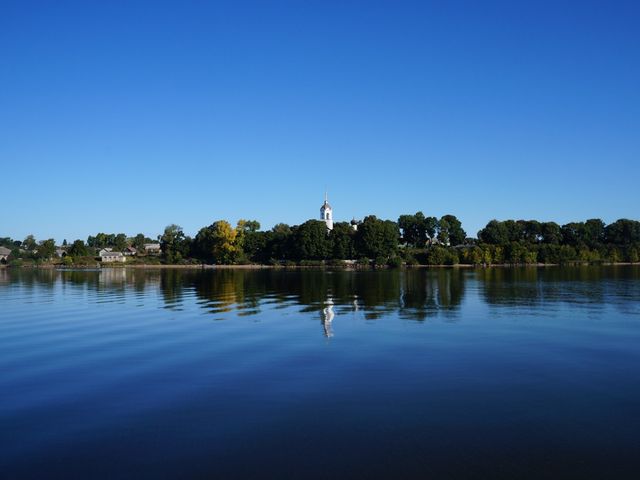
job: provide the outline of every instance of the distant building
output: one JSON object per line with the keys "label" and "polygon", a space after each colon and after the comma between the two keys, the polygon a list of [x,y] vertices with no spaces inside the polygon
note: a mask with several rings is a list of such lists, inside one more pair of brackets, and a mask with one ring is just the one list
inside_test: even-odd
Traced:
{"label": "distant building", "polygon": [[128,247],[127,246],[123,252],[123,254],[126,256],[134,256],[137,254],[137,250],[135,247],[129,246]]}
{"label": "distant building", "polygon": [[55,255],[60,258],[67,256],[67,252],[65,248],[63,248],[57,247],[55,251]]}
{"label": "distant building", "polygon": [[161,245],[158,243],[147,243],[149,244],[144,244],[145,253],[150,254],[148,255],[160,254],[161,252]]}
{"label": "distant building", "polygon": [[5,263],[6,263],[11,253],[11,250],[3,246],[0,246],[0,262]]}
{"label": "distant building", "polygon": [[122,263],[126,261],[126,258],[122,252],[113,252],[107,251],[104,249],[100,251],[100,260],[104,263],[109,263],[120,262]]}
{"label": "distant building", "polygon": [[354,231],[357,231],[358,229],[358,224],[359,222],[354,218],[350,221],[351,227]]}
{"label": "distant building", "polygon": [[328,202],[327,194],[325,192],[325,199],[323,204],[320,209],[320,219],[325,221],[326,226],[329,231],[333,230],[333,223],[332,208]]}

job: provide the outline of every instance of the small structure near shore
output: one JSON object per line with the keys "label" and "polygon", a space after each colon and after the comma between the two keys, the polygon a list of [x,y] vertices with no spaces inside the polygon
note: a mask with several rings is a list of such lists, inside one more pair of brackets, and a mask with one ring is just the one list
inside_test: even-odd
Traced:
{"label": "small structure near shore", "polygon": [[100,253],[100,260],[104,263],[113,263],[117,262],[124,263],[126,259],[122,252],[115,252],[111,251],[101,250]]}
{"label": "small structure near shore", "polygon": [[11,254],[11,250],[3,246],[0,246],[0,262],[2,263],[6,263],[8,259],[8,258]]}
{"label": "small structure near shore", "polygon": [[158,243],[146,243],[148,244],[144,244],[145,253],[149,255],[159,255],[161,252],[161,245]]}

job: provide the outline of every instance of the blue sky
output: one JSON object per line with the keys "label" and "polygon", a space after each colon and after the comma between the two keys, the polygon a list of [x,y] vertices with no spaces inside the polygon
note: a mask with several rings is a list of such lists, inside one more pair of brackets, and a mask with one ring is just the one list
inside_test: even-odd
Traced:
{"label": "blue sky", "polygon": [[471,236],[491,219],[530,218],[563,222],[598,217],[608,222],[623,217],[639,219],[640,191],[640,4],[636,2],[370,2],[185,2],[6,2],[0,4],[0,161],[3,167],[0,236],[75,239],[102,231],[155,236],[169,223],[179,223],[189,235],[218,219],[258,219],[266,229],[279,222],[296,224],[317,216],[327,188],[337,221],[373,214],[390,219],[420,210],[429,215],[457,214]]}

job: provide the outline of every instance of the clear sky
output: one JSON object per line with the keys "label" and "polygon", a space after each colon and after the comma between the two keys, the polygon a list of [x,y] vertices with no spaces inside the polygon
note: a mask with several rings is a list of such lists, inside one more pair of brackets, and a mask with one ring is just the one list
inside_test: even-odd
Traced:
{"label": "clear sky", "polygon": [[0,151],[2,204],[0,236],[75,239],[101,232],[158,235],[168,223],[179,223],[189,235],[218,219],[258,219],[266,229],[281,221],[293,225],[318,216],[326,188],[337,221],[373,214],[390,219],[420,210],[429,215],[455,214],[471,236],[492,218],[531,218],[564,222],[597,217],[609,222],[622,217],[640,219],[640,1],[420,2],[387,1],[205,2],[174,1],[30,2],[15,0],[0,3]]}

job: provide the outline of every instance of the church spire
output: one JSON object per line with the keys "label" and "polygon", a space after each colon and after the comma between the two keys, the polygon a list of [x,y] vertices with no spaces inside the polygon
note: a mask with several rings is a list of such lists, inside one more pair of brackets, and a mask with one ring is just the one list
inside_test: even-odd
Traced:
{"label": "church spire", "polygon": [[328,195],[325,190],[325,199],[323,204],[320,210],[320,219],[325,221],[328,230],[333,230],[333,222],[332,209],[328,201]]}

